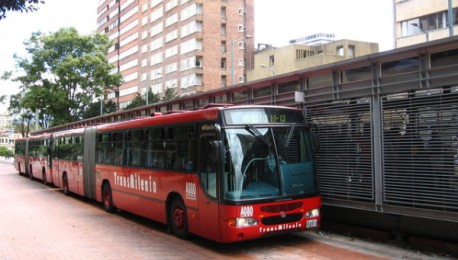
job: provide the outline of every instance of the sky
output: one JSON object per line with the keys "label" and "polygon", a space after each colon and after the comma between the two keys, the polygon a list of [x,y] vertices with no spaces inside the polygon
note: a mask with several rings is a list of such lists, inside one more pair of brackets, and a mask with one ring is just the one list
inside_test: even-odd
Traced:
{"label": "sky", "polygon": [[[393,49],[393,4],[391,0],[255,0],[255,32],[254,37],[255,43],[266,43],[278,47],[286,46],[290,40],[317,33],[334,33],[337,39],[347,39],[379,43],[379,50],[383,51]],[[76,27],[80,34],[88,34],[96,31],[97,7],[99,0],[45,0],[45,4],[40,4],[38,11],[30,13],[8,12],[5,19],[0,20],[0,76],[5,71],[15,71],[16,62],[13,57],[14,54],[24,57],[26,53],[23,42],[29,39],[32,33],[38,31],[45,32],[54,32],[63,27]],[[18,92],[17,84],[9,81],[0,81],[0,95],[10,95]],[[5,111],[5,105],[0,105],[0,111]]]}

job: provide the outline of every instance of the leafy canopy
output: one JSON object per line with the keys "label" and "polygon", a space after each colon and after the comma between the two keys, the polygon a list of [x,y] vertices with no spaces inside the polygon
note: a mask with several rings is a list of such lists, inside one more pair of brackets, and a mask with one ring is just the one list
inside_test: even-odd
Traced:
{"label": "leafy canopy", "polygon": [[42,0],[3,0],[1,1],[0,2],[0,20],[4,19],[6,16],[6,12],[9,11],[32,12],[37,10],[37,4],[43,4],[46,2]]}
{"label": "leafy canopy", "polygon": [[[137,95],[128,106],[125,107],[125,109],[132,109],[138,107],[144,106],[149,104],[153,104],[158,102],[161,100],[158,94],[153,93],[151,89],[150,90],[149,88],[148,93],[144,99],[138,92]],[[146,102],[146,99],[148,99],[148,102]]]}
{"label": "leafy canopy", "polygon": [[121,84],[122,75],[111,73],[113,66],[109,64],[105,55],[110,45],[107,36],[102,34],[80,35],[75,28],[63,28],[52,34],[33,33],[30,39],[25,42],[28,58],[22,58],[16,57],[18,65],[25,74],[15,79],[21,83],[23,94],[20,104],[23,108],[39,112],[42,127],[46,127],[68,123],[82,119],[84,112],[94,100],[104,94],[109,89]]}

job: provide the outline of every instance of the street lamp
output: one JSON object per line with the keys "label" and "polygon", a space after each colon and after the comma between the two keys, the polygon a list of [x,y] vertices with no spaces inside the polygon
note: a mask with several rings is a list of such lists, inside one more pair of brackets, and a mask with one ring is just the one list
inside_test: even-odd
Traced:
{"label": "street lamp", "polygon": [[429,32],[426,31],[421,27],[422,26],[416,23],[411,23],[411,25],[418,28],[421,32],[425,34],[426,38],[426,42],[430,41],[429,40]]}
{"label": "street lamp", "polygon": [[275,76],[275,72],[273,68],[271,67],[269,67],[265,65],[260,65],[260,67],[268,70],[272,73],[272,76]]}

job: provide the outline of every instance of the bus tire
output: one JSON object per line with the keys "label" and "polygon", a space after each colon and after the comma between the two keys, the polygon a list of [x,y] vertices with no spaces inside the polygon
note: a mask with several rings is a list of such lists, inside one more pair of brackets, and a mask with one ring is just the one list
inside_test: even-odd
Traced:
{"label": "bus tire", "polygon": [[105,211],[109,213],[114,213],[116,210],[115,205],[114,207],[113,201],[112,192],[110,184],[108,182],[103,185],[102,194],[102,200],[103,206]]}
{"label": "bus tire", "polygon": [[62,191],[67,197],[70,194],[68,180],[66,173],[64,173],[62,177]]}
{"label": "bus tire", "polygon": [[180,198],[174,198],[172,201],[170,208],[170,212],[169,217],[170,215],[169,223],[171,230],[175,235],[176,236],[180,238],[185,239],[189,237],[188,225],[186,208],[185,208],[184,204]]}

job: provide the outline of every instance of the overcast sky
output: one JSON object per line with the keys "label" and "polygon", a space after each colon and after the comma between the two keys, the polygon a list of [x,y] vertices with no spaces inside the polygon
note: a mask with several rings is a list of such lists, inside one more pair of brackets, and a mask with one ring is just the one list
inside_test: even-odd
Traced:
{"label": "overcast sky", "polygon": [[[391,0],[255,0],[255,43],[268,43],[278,47],[287,45],[289,40],[320,32],[334,33],[338,39],[348,39],[373,42],[379,43],[380,51],[388,50],[393,48],[393,8]],[[14,71],[15,62],[13,58],[14,53],[20,56],[25,55],[23,42],[29,38],[34,31],[53,32],[63,27],[76,27],[80,34],[87,34],[96,31],[96,12],[98,0],[45,0],[45,4],[39,5],[39,11],[31,13],[7,13],[6,19],[0,20],[0,75],[5,71]],[[0,81],[1,94],[15,94],[18,90],[16,85],[10,82]]]}

